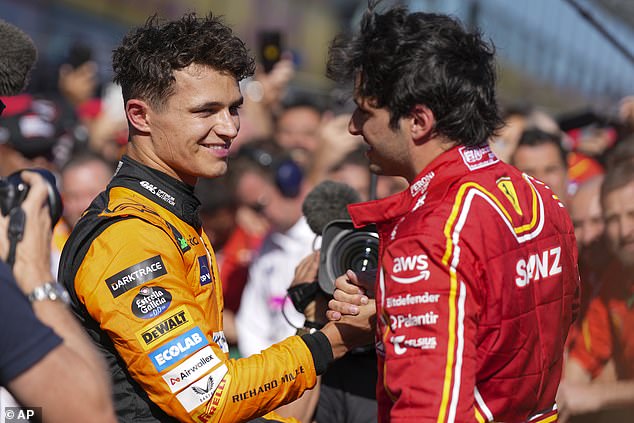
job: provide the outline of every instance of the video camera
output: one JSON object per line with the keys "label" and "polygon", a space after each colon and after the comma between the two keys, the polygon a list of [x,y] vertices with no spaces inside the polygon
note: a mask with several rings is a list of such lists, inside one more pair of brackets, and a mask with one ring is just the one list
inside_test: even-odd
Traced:
{"label": "video camera", "polygon": [[[20,173],[22,171],[18,171],[5,178],[0,178],[0,212],[5,216],[11,215],[12,211],[18,209],[28,194],[29,187],[22,179]],[[47,199],[51,221],[51,227],[55,226],[62,214],[62,202],[60,194],[56,187],[56,183],[55,176],[48,170],[37,168],[24,170],[32,171],[41,174],[47,183],[48,193]]]}
{"label": "video camera", "polygon": [[331,296],[334,291],[334,280],[345,273],[349,269],[353,270],[361,280],[373,283],[378,267],[378,255],[379,237],[373,224],[362,228],[355,228],[350,220],[333,220],[324,227],[322,235],[322,241],[318,279],[320,289]]}

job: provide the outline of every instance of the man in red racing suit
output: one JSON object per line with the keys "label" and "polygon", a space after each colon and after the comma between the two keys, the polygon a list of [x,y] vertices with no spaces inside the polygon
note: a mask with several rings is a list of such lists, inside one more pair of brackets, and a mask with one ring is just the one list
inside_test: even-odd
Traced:
{"label": "man in red racing suit", "polygon": [[350,212],[356,226],[377,223],[381,243],[379,284],[377,288],[377,327],[379,367],[379,383],[377,394],[383,421],[442,421],[518,421],[551,422],[556,414],[555,397],[561,374],[564,342],[572,319],[578,283],[574,230],[563,206],[542,183],[499,161],[488,148],[472,149],[455,147],[438,157],[422,171],[406,191],[383,200],[350,206]]}
{"label": "man in red racing suit", "polygon": [[[379,14],[370,6],[362,21],[360,32],[349,38],[338,38],[331,48],[328,66],[329,75],[339,82],[353,79],[356,108],[349,123],[350,134],[362,136],[368,147],[367,153],[372,173],[406,177],[409,189],[388,198],[348,206],[354,225],[376,224],[379,234],[377,293],[378,413],[380,423],[509,422],[551,422],[558,419],[555,397],[561,376],[564,344],[578,304],[577,253],[573,227],[564,206],[547,186],[499,160],[487,145],[501,123],[495,99],[495,73],[493,48],[476,33],[467,31],[459,21],[444,15],[409,12],[400,6]],[[328,317],[333,321],[343,315],[357,313],[355,307],[364,304],[356,275],[348,272],[349,280],[338,279]]]}

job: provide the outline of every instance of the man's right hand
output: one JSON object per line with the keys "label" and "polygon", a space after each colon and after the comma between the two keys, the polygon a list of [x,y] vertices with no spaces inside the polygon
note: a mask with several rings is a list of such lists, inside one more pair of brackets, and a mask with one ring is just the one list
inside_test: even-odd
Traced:
{"label": "man's right hand", "polygon": [[363,289],[358,286],[360,282],[356,274],[349,270],[346,274],[336,279],[335,284],[334,299],[329,302],[330,309],[326,314],[331,321],[320,330],[328,337],[332,347],[334,358],[339,358],[352,349],[374,343],[374,329],[376,325],[376,310],[375,301],[366,296]]}
{"label": "man's right hand", "polygon": [[330,321],[340,321],[344,315],[355,316],[359,314],[362,306],[368,305],[370,301],[366,293],[367,290],[363,288],[363,283],[355,272],[348,270],[345,275],[341,276],[335,280],[335,289],[333,293],[333,298],[329,303],[329,310],[325,313]]}

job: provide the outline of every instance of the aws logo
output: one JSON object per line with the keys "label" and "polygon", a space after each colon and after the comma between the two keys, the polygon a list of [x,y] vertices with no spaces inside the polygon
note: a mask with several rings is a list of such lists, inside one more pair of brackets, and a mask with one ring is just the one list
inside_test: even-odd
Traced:
{"label": "aws logo", "polygon": [[418,255],[399,257],[394,258],[391,278],[396,282],[402,284],[412,284],[424,280],[428,280],[430,277],[430,273],[428,261],[428,256],[425,254],[420,254]]}

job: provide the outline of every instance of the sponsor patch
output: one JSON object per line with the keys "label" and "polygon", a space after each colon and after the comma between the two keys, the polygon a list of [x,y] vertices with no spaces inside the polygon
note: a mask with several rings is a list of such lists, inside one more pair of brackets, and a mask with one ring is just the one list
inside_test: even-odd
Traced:
{"label": "sponsor patch", "polygon": [[150,319],[158,316],[167,310],[171,304],[172,296],[168,291],[161,287],[146,287],[141,288],[138,294],[135,296],[131,305],[131,309],[134,315],[143,319]]}
{"label": "sponsor patch", "polygon": [[212,348],[207,346],[190,357],[178,366],[162,376],[172,393],[177,392],[184,388],[193,382],[199,379],[203,375],[213,369],[217,364],[221,363],[221,359],[214,354]]}
{"label": "sponsor patch", "polygon": [[431,181],[435,175],[434,171],[430,171],[430,172],[410,186],[410,193],[412,197],[416,196],[418,193],[422,193],[426,192]]}
{"label": "sponsor patch", "polygon": [[418,304],[437,303],[439,300],[440,294],[431,294],[428,292],[421,294],[413,294],[399,295],[392,297],[386,297],[386,308],[414,305]]}
{"label": "sponsor patch", "polygon": [[519,202],[517,194],[513,184],[509,177],[501,177],[496,183],[498,188],[506,197],[512,205],[517,214],[521,216],[523,215]]}
{"label": "sponsor patch", "polygon": [[208,256],[199,256],[198,259],[200,274],[199,279],[200,277],[200,284],[201,286],[209,284],[212,280],[212,278],[207,257]]}
{"label": "sponsor patch", "polygon": [[164,191],[151,183],[144,180],[140,182],[141,186],[160,199],[173,207],[175,204],[175,200],[174,196]]}
{"label": "sponsor patch", "polygon": [[202,347],[209,344],[206,338],[198,326],[188,331],[166,343],[157,349],[148,354],[158,372],[160,372],[192,354]]}
{"label": "sponsor patch", "polygon": [[421,254],[409,256],[395,257],[393,261],[391,278],[396,282],[402,284],[412,284],[424,280],[428,280],[430,277],[428,258],[427,254]]}
{"label": "sponsor patch", "polygon": [[398,336],[391,336],[390,341],[393,345],[394,351],[396,355],[404,355],[409,348],[419,349],[423,350],[436,349],[437,345],[437,341],[436,337],[422,337],[410,339],[406,339],[404,335]]}
{"label": "sponsor patch", "polygon": [[185,306],[181,306],[176,308],[173,313],[158,322],[146,326],[135,334],[144,351],[146,351],[153,347],[154,344],[163,340],[168,335],[172,335],[192,325],[192,318]]}
{"label": "sponsor patch", "polygon": [[427,313],[419,315],[414,315],[410,313],[406,315],[391,315],[390,318],[391,323],[390,326],[393,332],[394,331],[403,327],[407,328],[412,327],[432,325],[436,325],[440,315],[432,311],[427,312]]}
{"label": "sponsor patch", "polygon": [[462,156],[463,161],[469,170],[473,171],[499,162],[499,160],[487,145],[487,146],[479,148],[468,148],[463,146],[459,148],[460,155]]}
{"label": "sponsor patch", "polygon": [[[223,379],[229,369],[223,364],[217,369],[201,378],[189,386],[176,396],[181,405],[189,412],[202,405],[209,402],[207,409],[208,414],[213,414],[215,408],[211,409],[209,406],[214,407],[214,401],[216,408],[220,401],[227,382]],[[215,395],[217,391],[219,395]]]}
{"label": "sponsor patch", "polygon": [[157,255],[127,268],[108,278],[105,281],[114,298],[116,298],[126,292],[140,285],[167,274],[164,264],[160,255]]}
{"label": "sponsor patch", "polygon": [[229,349],[227,340],[223,331],[218,331],[220,332],[213,332],[213,342],[217,344],[221,349],[224,353],[229,353]]}

